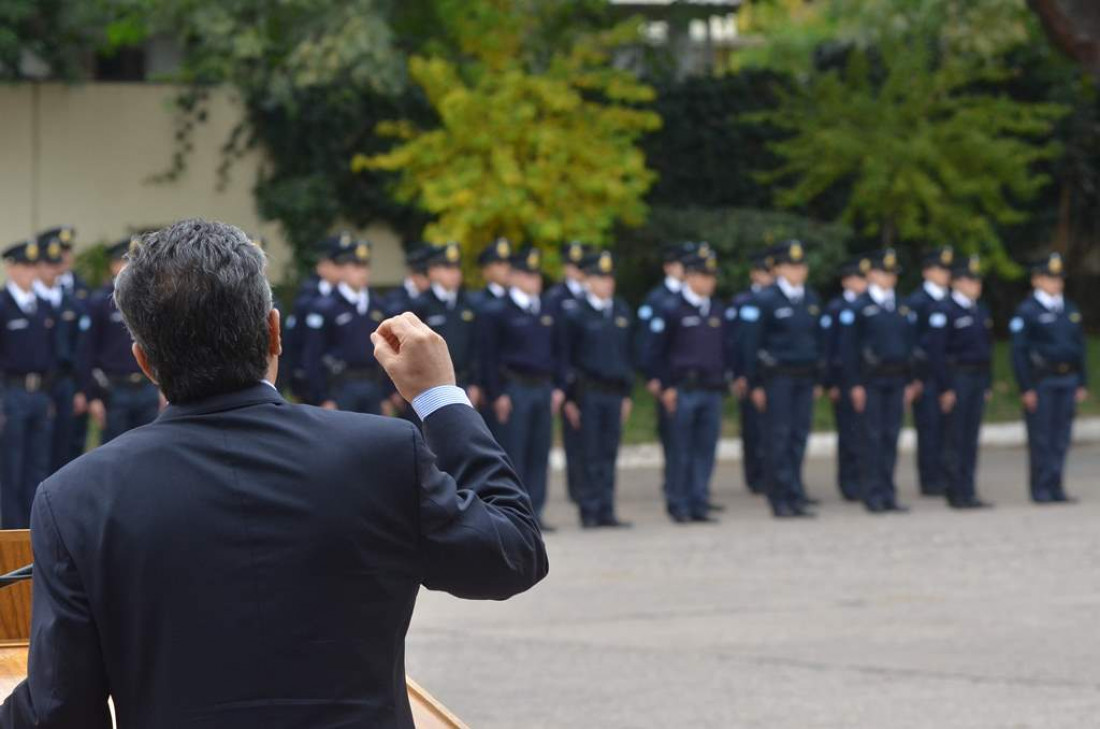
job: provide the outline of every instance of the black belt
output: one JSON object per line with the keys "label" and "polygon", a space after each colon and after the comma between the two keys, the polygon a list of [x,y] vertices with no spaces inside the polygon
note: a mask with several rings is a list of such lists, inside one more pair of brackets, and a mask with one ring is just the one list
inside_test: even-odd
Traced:
{"label": "black belt", "polygon": [[601,378],[581,373],[578,380],[578,384],[582,392],[587,390],[626,397],[631,393],[631,386],[622,380],[617,380]]}
{"label": "black belt", "polygon": [[987,374],[990,370],[990,363],[988,362],[962,362],[952,363],[950,366],[951,372],[959,374]]}
{"label": "black belt", "polygon": [[1078,373],[1078,368],[1076,363],[1049,363],[1038,369],[1035,376],[1039,379],[1064,376]]}
{"label": "black belt", "polygon": [[542,386],[550,383],[552,378],[550,374],[524,373],[509,369],[505,369],[503,373],[505,379],[509,382],[529,386]]}
{"label": "black belt", "polygon": [[51,384],[52,379],[48,374],[40,373],[27,373],[23,374],[4,374],[4,384],[9,387],[18,387],[24,389],[28,392],[36,392],[45,388]]}

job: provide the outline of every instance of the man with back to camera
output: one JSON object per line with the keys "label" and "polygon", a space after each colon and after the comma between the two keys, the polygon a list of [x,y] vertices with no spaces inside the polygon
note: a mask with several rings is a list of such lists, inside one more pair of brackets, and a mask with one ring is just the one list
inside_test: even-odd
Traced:
{"label": "man with back to camera", "polygon": [[120,729],[195,727],[249,729],[366,727],[413,729],[404,679],[404,639],[419,585],[471,599],[504,599],[533,586],[548,572],[546,554],[529,501],[503,453],[455,383],[444,341],[409,313],[387,321],[372,336],[379,360],[425,422],[423,437],[409,422],[288,404],[270,385],[277,375],[280,338],[262,253],[232,226],[188,219],[144,238],[117,282],[117,303],[134,335],[134,356],[172,403],[156,422],[128,433],[70,464],[39,487],[31,519],[35,564],[30,672],[0,709],[0,727],[109,729],[108,695]]}
{"label": "man with back to camera", "polygon": [[1024,410],[1029,452],[1029,483],[1031,499],[1038,504],[1072,503],[1075,499],[1065,493],[1063,478],[1076,406],[1087,398],[1087,354],[1080,310],[1064,297],[1065,265],[1060,253],[1052,253],[1031,265],[1032,294],[1019,305],[1009,327],[1012,335],[1012,363]]}

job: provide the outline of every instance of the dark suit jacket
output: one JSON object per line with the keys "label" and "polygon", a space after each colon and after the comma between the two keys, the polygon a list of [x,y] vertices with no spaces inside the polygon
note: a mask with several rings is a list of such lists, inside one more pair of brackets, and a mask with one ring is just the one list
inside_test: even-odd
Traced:
{"label": "dark suit jacket", "polygon": [[290,405],[266,384],[166,410],[154,424],[133,430],[67,466],[39,487],[31,519],[35,566],[30,676],[0,708],[0,727],[109,728],[107,696],[113,696],[120,729],[308,727],[312,729],[413,727],[404,681],[404,639],[420,585],[472,599],[503,599],[530,588],[548,572],[547,557],[531,506],[509,462],[474,409],[451,404],[428,417],[422,434],[406,421]]}

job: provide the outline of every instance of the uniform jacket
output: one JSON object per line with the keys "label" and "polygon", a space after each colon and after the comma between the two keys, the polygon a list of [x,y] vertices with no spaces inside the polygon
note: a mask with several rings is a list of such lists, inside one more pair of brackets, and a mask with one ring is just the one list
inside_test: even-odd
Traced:
{"label": "uniform jacket", "polygon": [[1010,323],[1010,330],[1012,334],[1012,361],[1017,382],[1022,392],[1034,389],[1040,379],[1045,376],[1062,374],[1062,370],[1076,373],[1081,387],[1087,386],[1087,371],[1086,350],[1080,311],[1072,302],[1065,301],[1061,313],[1048,310],[1035,296],[1030,296],[1021,303]]}

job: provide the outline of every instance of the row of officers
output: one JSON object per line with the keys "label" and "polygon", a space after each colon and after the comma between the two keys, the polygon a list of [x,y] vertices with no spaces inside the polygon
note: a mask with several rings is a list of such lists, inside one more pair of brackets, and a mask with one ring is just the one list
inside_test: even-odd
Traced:
{"label": "row of officers", "polygon": [[[678,523],[715,521],[710,485],[726,395],[739,399],[746,486],[767,498],[776,517],[812,517],[815,503],[802,484],[802,465],[815,397],[827,392],[834,405],[838,434],[838,485],[842,495],[876,513],[903,511],[894,481],[898,437],[905,407],[912,404],[918,430],[920,490],[961,509],[985,507],[975,489],[979,427],[990,386],[991,322],[983,305],[981,261],[941,248],[924,257],[922,288],[903,300],[895,292],[899,267],[893,250],[853,259],[838,273],[844,293],[825,305],[805,284],[809,272],[804,244],[790,240],[753,255],[750,286],[726,303],[715,298],[718,260],[707,243],[670,244],[664,251],[664,277],[636,311],[615,295],[616,261],[612,253],[574,242],[561,246],[564,279],[544,292],[541,252],[496,240],[477,257],[486,288],[470,292],[463,287],[462,252],[457,244],[415,247],[407,255],[408,274],[402,286],[382,298],[370,288],[372,246],[344,232],[319,242],[316,269],[283,312],[284,346],[279,387],[302,401],[327,408],[414,418],[374,358],[370,335],[383,319],[410,310],[448,341],[458,380],[508,453],[539,514],[544,510],[554,418],[561,417],[569,493],[584,527],[622,527],[614,506],[616,457],[639,375],[658,404],[658,434],[666,454],[663,490],[669,517]],[[73,228],[61,225],[4,251],[8,282],[0,302],[0,364],[3,370],[3,435],[0,441],[0,523],[5,528],[25,528],[35,488],[47,475],[84,451],[89,416],[100,428],[102,442],[154,419],[164,402],[133,359],[129,334],[114,304],[112,282],[92,293],[72,270]],[[1062,477],[1075,403],[1086,395],[1085,351],[1079,311],[1062,298],[1063,263],[1055,253],[1032,266],[1033,292],[1011,321],[1013,362],[1029,430],[1031,497],[1038,503],[1067,502]],[[133,242],[129,237],[110,247],[112,281]]]}

